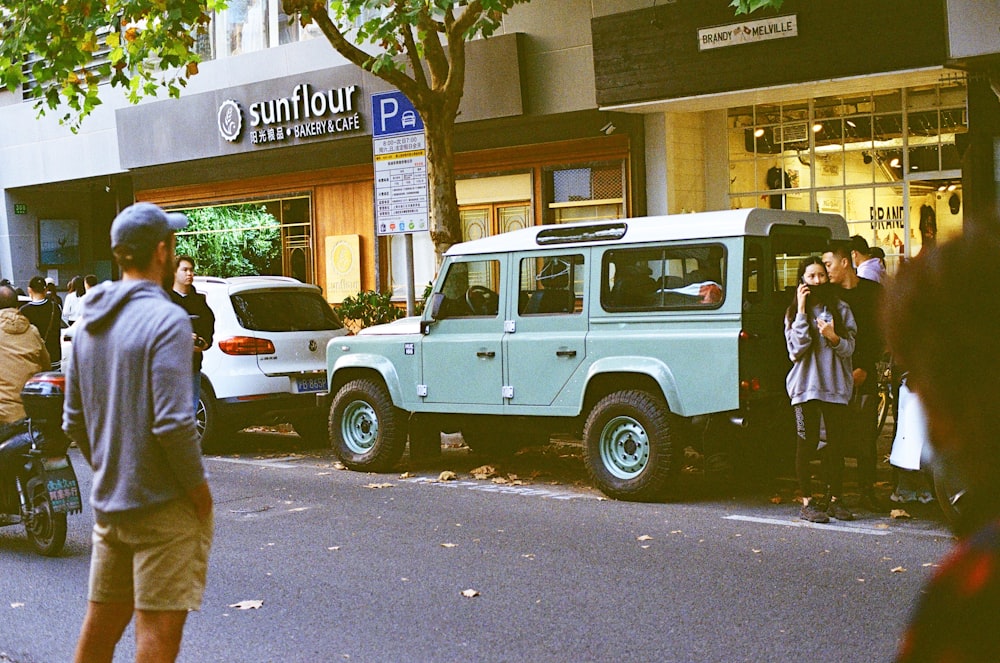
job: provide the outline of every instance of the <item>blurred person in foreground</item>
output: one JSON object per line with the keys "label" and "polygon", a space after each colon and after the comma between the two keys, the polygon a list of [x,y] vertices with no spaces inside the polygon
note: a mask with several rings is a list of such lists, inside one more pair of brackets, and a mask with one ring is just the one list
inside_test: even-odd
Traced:
{"label": "blurred person in foreground", "polygon": [[138,203],[123,210],[111,224],[111,245],[123,279],[91,288],[72,344],[72,360],[67,373],[63,427],[94,470],[90,499],[95,513],[88,605],[75,655],[77,663],[110,662],[125,628],[135,616],[136,661],[175,661],[188,611],[199,609],[205,585],[212,534],[212,501],[195,429],[191,381],[192,326],[186,313],[169,299],[174,273],[175,231],[188,223],[182,214],[168,214],[150,203]]}
{"label": "blurred person in foreground", "polygon": [[886,300],[885,319],[887,338],[895,358],[909,373],[908,386],[917,394],[926,411],[933,469],[968,489],[960,501],[960,517],[955,528],[960,540],[954,550],[945,558],[922,593],[899,652],[899,663],[946,661],[953,662],[1000,661],[1000,631],[995,624],[1000,611],[1000,241],[994,236],[971,234],[920,253],[918,257],[902,266]]}

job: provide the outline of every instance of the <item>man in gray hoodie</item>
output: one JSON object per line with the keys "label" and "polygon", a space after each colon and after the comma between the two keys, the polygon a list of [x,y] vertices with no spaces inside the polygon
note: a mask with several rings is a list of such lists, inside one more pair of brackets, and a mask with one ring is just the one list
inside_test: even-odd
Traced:
{"label": "man in gray hoodie", "polygon": [[95,471],[90,499],[95,513],[88,607],[76,651],[76,662],[110,662],[124,630],[135,615],[136,659],[144,661],[174,661],[178,655],[187,612],[201,607],[212,535],[212,500],[195,431],[190,374],[192,327],[184,311],[171,303],[167,290],[173,282],[174,231],[187,225],[184,215],[170,214],[147,202],[124,208],[111,225],[111,245],[123,279],[95,287],[89,292],[72,348],[72,360],[67,373],[63,427]]}

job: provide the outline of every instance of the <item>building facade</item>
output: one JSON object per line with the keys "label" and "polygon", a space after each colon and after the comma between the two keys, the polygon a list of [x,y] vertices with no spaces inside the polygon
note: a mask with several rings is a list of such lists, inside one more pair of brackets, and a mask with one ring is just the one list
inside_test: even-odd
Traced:
{"label": "building facade", "polygon": [[[470,43],[467,82],[455,138],[459,201],[466,240],[533,224],[755,206],[838,212],[895,264],[931,241],[962,232],[969,203],[969,153],[978,154],[976,195],[995,201],[997,130],[990,122],[996,101],[991,84],[1000,11],[993,3],[928,0],[787,0],[781,12],[735,18],[727,0],[678,0],[659,5],[631,0],[536,0],[513,9],[496,36]],[[375,232],[371,97],[389,87],[340,58],[325,40],[287,20],[277,0],[255,0],[217,14],[211,35],[199,45],[207,59],[180,99],[154,100],[130,107],[114,89],[77,135],[37,112],[18,93],[0,92],[0,182],[6,202],[0,209],[0,274],[20,285],[37,273],[65,282],[75,273],[115,276],[106,237],[116,211],[138,199],[179,210],[250,205],[262,209],[280,224],[280,272],[321,285],[331,303],[364,289],[390,290],[403,301],[407,270],[412,267],[418,297],[435,272],[434,250],[426,233],[414,233],[412,266],[406,260],[402,236],[382,237]]]}

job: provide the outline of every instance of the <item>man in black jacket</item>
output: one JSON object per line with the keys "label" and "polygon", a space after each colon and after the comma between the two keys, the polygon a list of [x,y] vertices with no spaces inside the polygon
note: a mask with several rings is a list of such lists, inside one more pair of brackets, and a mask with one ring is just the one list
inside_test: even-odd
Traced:
{"label": "man in black jacket", "polygon": [[172,301],[182,307],[190,317],[193,329],[193,371],[194,405],[196,413],[200,394],[200,370],[203,358],[202,353],[212,345],[213,339],[215,318],[203,294],[197,292],[193,285],[195,262],[193,257],[186,255],[178,255],[175,259],[175,272],[173,288],[170,292]]}
{"label": "man in black jacket", "polygon": [[62,313],[61,308],[57,302],[46,297],[46,281],[40,276],[35,276],[30,279],[28,286],[28,291],[31,301],[21,306],[20,311],[38,330],[44,341],[52,363],[54,367],[58,367],[61,357],[61,323]]}
{"label": "man in black jacket", "polygon": [[852,433],[856,438],[858,449],[857,461],[859,486],[863,503],[874,510],[883,510],[874,492],[876,477],[877,377],[876,365],[883,353],[884,343],[879,324],[879,306],[882,296],[882,286],[877,282],[858,277],[853,266],[850,245],[846,243],[833,243],[823,255],[830,282],[841,286],[840,297],[850,306],[857,325],[856,345],[853,360],[854,393],[849,408],[853,420]]}

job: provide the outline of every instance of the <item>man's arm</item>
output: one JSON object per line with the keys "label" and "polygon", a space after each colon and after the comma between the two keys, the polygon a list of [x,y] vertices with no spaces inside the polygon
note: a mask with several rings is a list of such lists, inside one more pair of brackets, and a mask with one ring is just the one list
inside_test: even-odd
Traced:
{"label": "man's arm", "polygon": [[164,316],[160,321],[159,332],[151,341],[149,370],[153,403],[152,433],[156,440],[165,450],[165,456],[176,479],[186,493],[205,481],[206,476],[196,432],[192,402],[191,323],[180,307],[172,307],[164,310]]}
{"label": "man's arm", "polygon": [[[66,369],[64,404],[63,415],[63,429],[67,436],[76,443],[87,462],[91,465],[91,448],[86,428],[86,422],[83,410],[82,402],[77,375],[78,362],[74,356],[78,343],[74,343],[71,352],[72,359]],[[43,351],[47,352],[42,344]]]}

